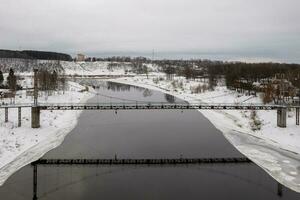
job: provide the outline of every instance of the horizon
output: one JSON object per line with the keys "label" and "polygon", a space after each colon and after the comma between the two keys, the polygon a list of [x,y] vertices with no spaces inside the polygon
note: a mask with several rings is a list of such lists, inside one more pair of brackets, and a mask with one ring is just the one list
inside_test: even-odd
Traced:
{"label": "horizon", "polygon": [[214,61],[233,62],[256,63],[269,63],[292,64],[300,64],[300,58],[293,61],[285,59],[278,59],[270,57],[250,57],[245,54],[241,54],[239,55],[227,53],[228,54],[222,53],[213,53],[205,52],[207,53],[201,52],[158,52],[154,51],[154,57],[152,51],[144,52],[123,51],[109,52],[91,53],[87,53],[79,51],[75,53],[69,53],[61,51],[53,51],[45,49],[46,50],[36,49],[0,49],[0,50],[17,51],[38,51],[53,52],[67,54],[74,58],[79,54],[83,54],[87,57],[93,58],[93,57],[97,58],[118,57],[132,57],[130,58],[139,57],[144,57],[150,59],[154,58],[154,60],[207,60]]}
{"label": "horizon", "polygon": [[73,55],[81,52],[92,56],[112,54],[141,54],[145,55],[152,54],[152,48],[156,51],[158,57],[192,58],[223,60],[235,60],[253,62],[267,62],[300,63],[300,14],[298,10],[300,2],[296,0],[267,0],[263,2],[256,0],[251,1],[235,0],[226,0],[222,1],[214,0],[203,0],[199,1],[189,0],[165,0],[161,1],[133,0],[90,1],[78,0],[46,0],[42,1],[32,0],[23,1],[11,0],[2,3],[0,10],[0,29],[2,37],[0,39],[1,49],[31,49],[63,52]]}

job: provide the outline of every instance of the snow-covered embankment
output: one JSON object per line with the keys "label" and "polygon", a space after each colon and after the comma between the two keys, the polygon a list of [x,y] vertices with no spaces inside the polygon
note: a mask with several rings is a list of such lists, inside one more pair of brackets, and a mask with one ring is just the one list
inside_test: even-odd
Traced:
{"label": "snow-covered embankment", "polygon": [[[300,140],[299,127],[296,126],[292,116],[288,120],[288,127],[285,129],[278,128],[276,125],[276,111],[258,111],[257,114],[263,124],[260,130],[252,130],[250,115],[251,111],[221,111],[199,110],[216,128],[220,130],[231,144],[263,169],[275,179],[282,184],[297,192],[300,192]],[[141,77],[113,79],[110,81],[138,86],[167,93],[192,103],[220,103],[237,103],[247,101],[247,103],[260,103],[260,98],[249,98],[249,96],[242,96],[235,94],[223,87],[217,87],[214,92],[206,92],[198,94],[191,94],[190,87],[192,84],[191,82],[187,83],[186,87],[182,89],[177,88],[173,88],[170,82],[162,81],[154,84],[153,79],[148,79],[144,76],[139,76]]]}
{"label": "snow-covered embankment", "polygon": [[[44,154],[60,145],[63,141],[66,135],[76,126],[78,118],[81,112],[82,111],[41,111],[41,128],[37,129],[31,129],[31,112],[30,108],[24,108],[22,111],[22,127],[17,127],[17,109],[9,109],[9,122],[4,124],[4,117],[0,121],[0,185],[2,185],[7,179],[10,176],[15,172],[24,166],[42,157]],[[45,99],[42,97],[39,101],[47,101],[48,103],[71,102],[77,103],[86,101],[94,95],[92,93],[79,91],[85,88],[73,82],[69,82],[69,90],[64,93],[56,94]],[[22,94],[21,98],[17,96],[16,103],[21,102],[23,103],[32,101],[31,97],[26,97]],[[4,110],[0,109],[0,116],[4,116]]]}

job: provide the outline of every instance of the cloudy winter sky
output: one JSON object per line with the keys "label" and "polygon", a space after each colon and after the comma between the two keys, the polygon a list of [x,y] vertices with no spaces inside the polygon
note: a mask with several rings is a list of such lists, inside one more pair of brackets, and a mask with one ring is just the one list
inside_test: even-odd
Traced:
{"label": "cloudy winter sky", "polygon": [[153,48],[157,57],[167,56],[209,58],[220,59],[266,61],[296,62],[300,63],[300,0],[295,0],[0,0],[0,49],[29,49],[59,51],[74,54],[80,52],[92,55],[119,54],[151,54]]}

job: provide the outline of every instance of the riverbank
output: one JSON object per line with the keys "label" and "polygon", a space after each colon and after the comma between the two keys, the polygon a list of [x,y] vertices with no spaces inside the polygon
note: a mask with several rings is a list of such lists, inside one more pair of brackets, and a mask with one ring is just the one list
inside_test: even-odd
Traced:
{"label": "riverbank", "polygon": [[[253,120],[251,111],[217,111],[199,110],[215,127],[221,131],[231,144],[237,148],[241,153],[245,155],[262,168],[275,179],[282,184],[297,192],[300,192],[300,178],[298,166],[300,166],[300,139],[299,128],[295,124],[292,112],[289,112],[288,127],[284,129],[276,127],[276,111],[257,111],[255,120],[259,120],[262,125],[258,128],[253,126]],[[194,81],[187,81],[183,78],[177,77],[172,81],[167,81],[162,74],[157,74],[149,79],[144,76],[137,76],[133,78],[129,78],[111,79],[110,81],[142,87],[163,92],[177,97],[191,103],[220,103],[261,103],[259,97],[241,95],[235,92],[229,91],[225,87],[221,86],[216,87],[214,91],[208,91],[201,93],[193,94],[191,89],[201,83]],[[176,86],[179,82],[181,87]]]}
{"label": "riverbank", "polygon": [[[299,128],[295,124],[293,113],[289,111],[289,115],[287,123],[288,127],[284,129],[277,128],[275,111],[257,111],[254,118],[251,111],[213,111],[201,110],[200,112],[218,129],[222,131],[225,137],[242,153],[251,159],[279,182],[295,191],[300,192],[300,173],[298,167],[300,164],[299,158],[300,147],[299,140],[300,142]],[[10,112],[9,119],[9,123],[4,123],[4,118],[0,123],[0,137],[4,139],[0,143],[0,186],[13,173],[22,167],[41,157],[50,150],[60,145],[63,141],[65,136],[76,126],[80,111],[73,112],[61,111],[50,112],[46,111],[41,113],[41,129],[30,129],[30,109],[24,109],[22,116],[22,127],[17,129],[17,110]],[[149,79],[145,76],[136,75],[135,77],[128,77],[116,79],[110,81],[126,84],[138,86],[167,93],[189,102],[221,103],[260,103],[259,97],[247,96],[231,91],[220,85],[216,87],[214,91],[207,91],[200,93],[193,93],[193,89],[200,85],[205,85],[205,82],[187,80],[182,77],[176,77],[171,81],[166,80],[164,73],[149,73]],[[78,92],[84,88],[76,83],[70,82],[70,90],[63,94],[57,94],[40,100],[50,102],[84,102],[94,95],[86,91],[85,93]],[[16,103],[20,102],[24,103],[28,102],[32,102],[32,99],[27,99],[24,94],[17,98]],[[256,121],[259,121],[260,127],[254,125]],[[106,73],[104,67],[101,72]]]}
{"label": "riverbank", "polygon": [[[77,120],[80,115],[81,111],[74,111],[70,112],[66,111],[57,111],[53,112],[49,111],[45,111],[41,112],[41,128],[37,129],[31,129],[31,112],[30,108],[24,108],[22,111],[22,126],[17,128],[17,109],[9,109],[9,122],[4,124],[4,117],[0,121],[0,186],[6,181],[8,177],[21,168],[43,156],[44,154],[60,145],[63,141],[65,137],[77,124]],[[46,97],[41,97],[40,102],[56,103],[61,102],[65,102],[84,103],[94,95],[88,92],[79,92],[86,87],[84,87],[74,82],[68,82],[69,88],[67,91],[53,94],[53,95]],[[32,102],[32,97],[26,97],[25,91],[17,96],[15,102],[29,103]],[[0,110],[0,116],[4,116],[4,110]]]}

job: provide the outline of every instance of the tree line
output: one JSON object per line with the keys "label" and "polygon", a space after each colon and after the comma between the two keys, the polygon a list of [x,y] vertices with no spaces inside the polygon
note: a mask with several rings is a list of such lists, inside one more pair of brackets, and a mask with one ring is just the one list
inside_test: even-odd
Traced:
{"label": "tree line", "polygon": [[173,80],[174,75],[185,77],[187,79],[203,78],[208,80],[208,89],[213,90],[219,81],[225,81],[227,88],[243,93],[256,95],[260,91],[263,95],[262,99],[266,104],[272,101],[276,103],[285,102],[291,100],[296,96],[300,97],[300,65],[298,64],[263,63],[252,63],[232,62],[228,62],[201,60],[162,60],[160,61],[155,61],[156,65],[165,73],[168,80]]}
{"label": "tree line", "polygon": [[54,52],[40,51],[26,50],[22,51],[4,50],[0,50],[0,58],[14,58],[29,59],[48,60],[57,60],[68,61],[72,61],[72,57],[71,56],[67,54]]}
{"label": "tree line", "polygon": [[17,91],[18,90],[22,89],[21,85],[17,85],[19,84],[17,82],[18,78],[15,74],[13,69],[10,69],[8,75],[6,79],[6,84],[4,84],[4,77],[2,72],[0,69],[0,88],[3,89],[8,89],[13,92]]}

